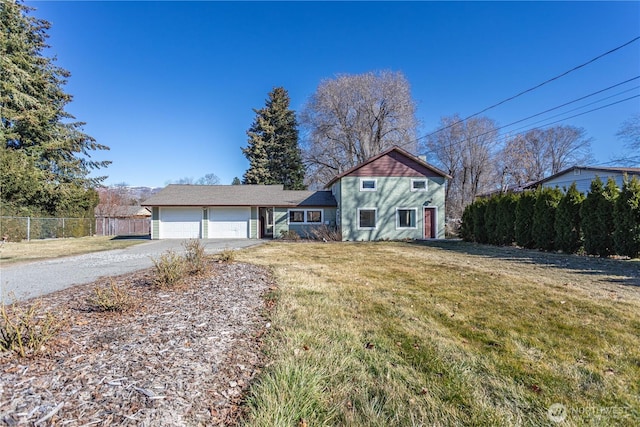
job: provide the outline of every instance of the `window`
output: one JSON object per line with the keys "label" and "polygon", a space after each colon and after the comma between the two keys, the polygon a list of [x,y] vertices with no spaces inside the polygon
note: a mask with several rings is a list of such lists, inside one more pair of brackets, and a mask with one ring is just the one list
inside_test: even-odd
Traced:
{"label": "window", "polygon": [[322,221],[322,211],[320,210],[308,210],[307,212],[306,210],[307,221],[305,222],[310,223],[321,223]]}
{"label": "window", "polygon": [[289,213],[289,223],[304,223],[305,210],[290,210]]}
{"label": "window", "polygon": [[376,228],[376,218],[377,214],[376,209],[365,208],[361,209],[358,209],[358,229],[372,229]]}
{"label": "window", "polygon": [[396,226],[398,229],[405,228],[416,228],[416,224],[417,210],[416,208],[398,208],[396,211]]}
{"label": "window", "polygon": [[290,209],[288,212],[289,224],[321,224],[323,220],[323,209]]}
{"label": "window", "polygon": [[377,187],[377,183],[376,179],[360,179],[360,191],[376,191]]}
{"label": "window", "polygon": [[425,179],[412,179],[411,184],[411,191],[427,191],[427,180]]}

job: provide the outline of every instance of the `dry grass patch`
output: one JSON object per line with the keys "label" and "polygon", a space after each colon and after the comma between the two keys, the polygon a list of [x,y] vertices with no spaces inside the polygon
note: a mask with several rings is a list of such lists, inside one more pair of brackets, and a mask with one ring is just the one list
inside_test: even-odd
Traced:
{"label": "dry grass patch", "polygon": [[146,239],[115,239],[109,236],[98,236],[94,237],[68,238],[63,239],[37,240],[18,242],[10,242],[4,243],[0,249],[0,262],[4,265],[11,263],[40,260],[100,251],[123,248],[150,241]]}
{"label": "dry grass patch", "polygon": [[560,403],[566,411],[563,425],[637,425],[640,420],[640,295],[638,263],[570,257],[538,259],[535,252],[492,248],[490,252],[462,243],[423,245],[399,243],[328,244],[324,243],[274,243],[238,253],[238,259],[272,267],[279,285],[276,308],[273,313],[273,331],[265,351],[272,362],[254,386],[248,399],[246,425],[256,426],[335,425],[362,426],[463,425],[552,425],[548,408]]}

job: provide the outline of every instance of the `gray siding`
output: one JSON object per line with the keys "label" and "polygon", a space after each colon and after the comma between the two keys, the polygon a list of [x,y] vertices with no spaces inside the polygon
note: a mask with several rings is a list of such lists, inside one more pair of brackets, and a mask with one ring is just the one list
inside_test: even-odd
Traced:
{"label": "gray siding", "polygon": [[155,240],[160,238],[159,237],[159,207],[153,207],[152,210],[152,220],[151,235],[151,239]]}
{"label": "gray siding", "polygon": [[581,169],[574,170],[570,171],[565,174],[558,176],[543,183],[543,187],[548,187],[553,188],[557,187],[563,190],[568,189],[574,181],[578,190],[579,191],[585,194],[589,192],[591,183],[598,175],[605,185],[609,177],[614,179],[619,188],[622,188],[623,184],[624,174],[620,172],[610,171],[596,171]]}

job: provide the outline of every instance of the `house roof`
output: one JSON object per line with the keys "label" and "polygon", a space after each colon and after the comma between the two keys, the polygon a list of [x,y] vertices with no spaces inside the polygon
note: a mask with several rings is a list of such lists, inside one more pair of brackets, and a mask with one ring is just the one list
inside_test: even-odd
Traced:
{"label": "house roof", "polygon": [[435,174],[451,180],[450,175],[423,160],[396,146],[394,146],[380,153],[336,176],[326,186],[326,188],[330,188],[337,181],[346,176],[353,174],[359,170],[375,162],[380,159],[393,153],[396,153],[400,155]]}
{"label": "house roof", "polygon": [[110,206],[98,205],[95,210],[95,216],[102,217],[115,217],[122,218],[140,216],[151,216],[151,212],[146,207],[136,206]]}
{"label": "house roof", "polygon": [[284,190],[283,185],[187,185],[171,184],[150,197],[142,204],[146,206],[252,206],[285,207],[308,206],[337,206],[336,201],[330,191],[318,191]]}
{"label": "house roof", "polygon": [[523,188],[527,189],[534,188],[558,177],[566,174],[571,173],[575,170],[582,170],[598,172],[603,172],[604,174],[617,173],[622,174],[626,173],[630,175],[640,175],[640,168],[618,167],[601,167],[579,166],[576,165],[569,168],[563,170],[557,173],[538,181],[526,184]]}

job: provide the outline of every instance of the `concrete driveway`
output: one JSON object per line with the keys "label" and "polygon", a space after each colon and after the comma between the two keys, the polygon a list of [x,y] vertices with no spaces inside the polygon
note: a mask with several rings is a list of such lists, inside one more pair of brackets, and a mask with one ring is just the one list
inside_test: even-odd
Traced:
{"label": "concrete driveway", "polygon": [[[103,276],[115,276],[153,267],[152,258],[157,258],[167,250],[172,250],[177,253],[184,253],[183,244],[186,240],[175,240],[156,240],[132,246],[127,248],[25,263],[15,265],[3,266],[0,271],[0,300],[6,304],[40,296],[78,284],[90,283]],[[261,244],[261,240],[239,239],[201,239],[207,254],[212,254],[228,249],[239,249]]]}

